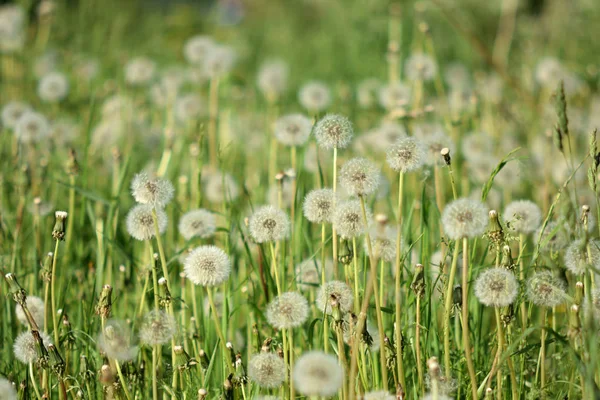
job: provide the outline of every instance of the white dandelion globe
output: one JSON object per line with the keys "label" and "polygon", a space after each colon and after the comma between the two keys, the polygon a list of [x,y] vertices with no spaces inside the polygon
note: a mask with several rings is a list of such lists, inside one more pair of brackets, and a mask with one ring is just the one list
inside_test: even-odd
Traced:
{"label": "white dandelion globe", "polygon": [[[129,234],[134,238],[141,241],[149,240],[155,236],[155,230],[154,221],[152,215],[153,206],[142,204],[140,204],[133,207],[129,212],[126,218],[126,227]],[[159,233],[164,233],[167,227],[168,219],[165,211],[161,209],[156,209]]]}
{"label": "white dandelion globe", "polygon": [[191,64],[200,65],[204,62],[208,54],[216,45],[213,39],[208,36],[202,35],[196,35],[187,40],[184,46],[183,51],[184,56],[187,62]]}
{"label": "white dandelion globe", "polygon": [[581,275],[590,269],[596,270],[600,270],[600,241],[592,240],[586,243],[583,239],[578,239],[571,243],[567,248],[564,255],[565,267],[572,273],[576,275]]}
{"label": "white dandelion globe", "polygon": [[310,222],[319,224],[326,223],[331,223],[334,212],[336,200],[335,198],[336,194],[330,189],[324,188],[326,189],[315,189],[309,192],[306,196],[303,205],[303,211],[304,215]]}
{"label": "white dandelion globe", "polygon": [[386,158],[388,165],[394,170],[404,173],[414,171],[420,168],[425,163],[426,157],[424,144],[419,140],[413,137],[408,137],[399,140],[387,151]]}
{"label": "white dandelion globe", "polygon": [[318,81],[311,81],[302,86],[298,94],[298,99],[301,105],[307,110],[312,113],[318,113],[323,111],[328,108],[332,101],[330,88],[325,84]]}
{"label": "white dandelion globe", "polygon": [[57,72],[50,72],[42,77],[39,82],[37,90],[38,90],[38,94],[41,100],[48,103],[53,103],[61,101],[68,95],[69,89],[69,83],[66,76],[64,74]]}
{"label": "white dandelion globe", "polygon": [[22,114],[15,127],[15,136],[20,142],[26,144],[39,142],[47,138],[50,133],[50,125],[46,117],[39,113],[32,111],[27,111]]}
{"label": "white dandelion globe", "polygon": [[191,251],[184,261],[184,271],[188,279],[196,285],[207,286],[215,286],[219,285],[227,280],[231,272],[231,262],[229,257],[221,248],[211,245],[206,245],[198,247]]}
{"label": "white dandelion globe", "polygon": [[271,301],[267,307],[266,314],[266,318],[270,325],[278,329],[288,329],[301,326],[306,320],[309,314],[309,309],[308,302],[304,296],[296,292],[287,292],[281,294]]}
{"label": "white dandelion globe", "polygon": [[174,105],[174,113],[177,120],[183,123],[193,122],[206,115],[207,111],[207,107],[202,97],[197,94],[191,93],[182,95],[176,98]]}
{"label": "white dandelion globe", "polygon": [[131,191],[134,198],[138,203],[151,205],[157,208],[162,208],[168,204],[172,199],[174,195],[174,188],[170,181],[160,178],[152,178],[143,172],[135,175],[131,184]]}
{"label": "white dandelion globe", "polygon": [[205,75],[213,79],[216,78],[221,77],[227,74],[232,70],[237,58],[236,52],[232,47],[221,45],[216,45],[210,48],[203,63],[203,68]]}
{"label": "white dandelion globe", "polygon": [[518,293],[519,285],[513,273],[504,268],[489,268],[481,273],[475,282],[474,291],[475,295],[482,304],[493,307],[505,307],[513,303]]}
{"label": "white dandelion globe", "polygon": [[318,396],[327,397],[334,396],[342,386],[344,378],[344,372],[336,357],[319,351],[310,351],[302,355],[297,361],[294,367],[293,378],[298,392],[307,396]]}
{"label": "white dandelion globe", "polygon": [[380,185],[380,169],[371,161],[365,158],[358,157],[349,160],[342,165],[339,174],[339,183],[350,195],[365,196],[374,193]]}
{"label": "white dandelion globe", "polygon": [[509,230],[510,230],[516,233],[529,234],[534,232],[540,227],[542,216],[540,208],[536,204],[531,201],[525,200],[512,201],[507,205],[504,211],[504,219]]}
{"label": "white dandelion globe", "polygon": [[251,235],[255,242],[259,243],[272,242],[284,240],[290,235],[290,221],[288,215],[281,210],[270,205],[266,205],[259,208],[253,213],[249,220],[249,230]]}
{"label": "white dandelion globe", "polygon": [[341,312],[344,313],[351,311],[353,306],[354,296],[352,290],[345,282],[333,280],[334,281],[329,281],[320,287],[316,295],[316,304],[318,309],[322,312],[331,315],[333,310],[331,304],[332,300],[336,301],[339,306]]}
{"label": "white dandelion globe", "polygon": [[[33,319],[39,328],[44,327],[45,313],[45,305],[44,300],[39,297],[35,296],[26,296],[26,305]],[[15,309],[18,320],[25,326],[29,326],[29,323],[25,313],[21,305],[17,304]]]}
{"label": "white dandelion globe", "polygon": [[179,221],[178,228],[180,234],[187,240],[189,240],[194,237],[205,238],[209,238],[214,235],[216,228],[216,219],[214,213],[204,209],[199,209],[195,210],[192,210],[182,215]]}
{"label": "white dandelion globe", "polygon": [[278,97],[286,90],[289,73],[289,68],[286,62],[282,60],[270,60],[262,64],[258,72],[257,81],[257,85],[260,90],[267,98]]}
{"label": "white dandelion globe", "polygon": [[253,356],[250,360],[248,366],[248,375],[250,379],[261,387],[266,388],[276,388],[282,385],[286,378],[286,374],[287,368],[283,359],[276,354],[267,352],[263,352]]}
{"label": "white dandelion globe", "polygon": [[378,95],[379,103],[384,109],[389,110],[393,109],[407,106],[410,100],[411,92],[410,87],[401,82],[397,82],[386,85],[380,88]]}
{"label": "white dandelion globe", "polygon": [[[38,344],[31,331],[25,331],[18,335],[14,343],[13,348],[15,357],[20,361],[25,364],[33,363],[37,361],[39,357]],[[51,344],[51,338],[45,333],[40,331],[39,334],[45,347]]]}
{"label": "white dandelion globe", "polygon": [[[359,200],[349,200],[337,204],[333,216],[332,223],[339,236],[345,239],[351,239],[364,234],[367,228],[368,228],[363,218],[361,204]],[[366,206],[366,217],[367,223],[372,220],[372,213]]]}
{"label": "white dandelion globe", "polygon": [[28,104],[18,101],[11,101],[5,105],[2,109],[1,120],[2,124],[5,128],[14,129],[22,115],[33,110],[31,108]]}
{"label": "white dandelion globe", "polygon": [[156,67],[155,63],[151,60],[145,57],[138,57],[129,61],[125,66],[124,76],[127,84],[134,86],[142,86],[146,84],[154,78]]}
{"label": "white dandelion globe", "polygon": [[[295,269],[296,283],[298,287],[301,291],[307,291],[311,289],[316,288],[320,285],[322,276],[322,264],[320,260],[310,258],[303,261],[298,264]],[[333,268],[333,262],[330,258],[325,261],[325,278],[328,279],[332,276]]]}
{"label": "white dandelion globe", "polygon": [[452,202],[445,207],[442,216],[442,223],[445,233],[450,239],[455,240],[480,236],[484,233],[488,223],[488,211],[486,206],[479,201],[466,198],[461,198]]}
{"label": "white dandelion globe", "polygon": [[167,343],[174,337],[177,332],[177,324],[175,319],[173,316],[162,310],[161,311],[153,310],[145,315],[143,324],[140,328],[139,334],[140,342],[143,344],[151,346],[160,345]]}
{"label": "white dandelion globe", "polygon": [[333,114],[328,114],[317,122],[314,128],[314,133],[318,146],[324,149],[345,148],[349,145],[354,133],[354,130],[351,122],[344,116]]}
{"label": "white dandelion globe", "polygon": [[229,201],[235,201],[239,195],[239,190],[237,182],[230,174],[223,172],[215,172],[208,175],[204,184],[204,193],[208,201],[212,203],[221,203]]}
{"label": "white dandelion globe", "polygon": [[276,140],[277,139],[282,144],[286,146],[302,146],[308,139],[311,133],[312,123],[311,119],[301,114],[291,114],[280,117],[275,123],[274,130]]}
{"label": "white dandelion globe", "polygon": [[136,356],[138,351],[137,347],[131,345],[131,333],[129,328],[125,322],[116,320],[108,320],[98,336],[97,344],[100,349],[108,358],[117,360],[123,362],[133,360]]}
{"label": "white dandelion globe", "polygon": [[405,69],[408,80],[418,80],[429,81],[433,79],[437,73],[437,65],[434,59],[429,55],[422,53],[413,53],[407,60],[405,64]]}
{"label": "white dandelion globe", "polygon": [[17,400],[17,392],[15,388],[11,382],[4,378],[0,377],[0,400]]}
{"label": "white dandelion globe", "polygon": [[533,303],[539,306],[546,307],[555,307],[566,302],[568,297],[566,293],[567,286],[564,281],[556,276],[550,271],[541,271],[535,273],[528,279],[526,291],[527,298]]}

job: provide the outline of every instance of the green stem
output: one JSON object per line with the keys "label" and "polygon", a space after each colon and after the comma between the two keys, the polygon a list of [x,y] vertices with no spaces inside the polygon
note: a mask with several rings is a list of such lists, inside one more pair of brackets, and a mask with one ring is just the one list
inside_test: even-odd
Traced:
{"label": "green stem", "polygon": [[450,316],[452,308],[453,298],[453,285],[456,273],[458,260],[459,246],[457,241],[454,249],[450,271],[446,284],[446,288],[444,300],[445,300],[444,307],[444,324],[443,328],[444,348],[444,370],[446,378],[451,378],[450,344]]}
{"label": "green stem", "polygon": [[473,400],[477,400],[477,383],[474,366],[472,358],[469,336],[468,320],[468,241],[467,237],[462,239],[463,244],[462,287],[462,317],[463,321],[462,330],[463,348],[467,364],[471,385]]}
{"label": "green stem", "polygon": [[59,245],[60,241],[56,239],[55,245],[54,256],[52,262],[51,280],[50,284],[51,294],[51,299],[52,315],[54,334],[55,345],[57,346],[57,349],[60,349],[59,340],[59,335],[57,314],[56,301],[55,291],[56,273],[56,267],[58,252]]}
{"label": "green stem", "polygon": [[403,358],[401,342],[401,329],[402,325],[401,322],[402,312],[401,314],[402,301],[401,284],[403,268],[401,261],[402,249],[402,220],[403,198],[404,174],[402,171],[399,175],[398,186],[398,196],[397,213],[396,217],[397,221],[396,251],[395,268],[395,326],[396,348],[396,357],[398,373],[398,379],[403,389],[406,390],[406,385],[403,364]]}

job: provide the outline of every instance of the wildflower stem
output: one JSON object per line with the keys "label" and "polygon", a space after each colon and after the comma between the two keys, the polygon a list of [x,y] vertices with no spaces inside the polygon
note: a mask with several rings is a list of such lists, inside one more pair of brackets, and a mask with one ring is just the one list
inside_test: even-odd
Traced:
{"label": "wildflower stem", "polygon": [[[504,336],[502,326],[502,324],[499,307],[494,307],[495,314],[496,320],[497,340],[497,344],[498,348],[497,353],[498,360],[497,364],[498,376],[499,378],[497,382],[497,389],[498,395],[502,395],[502,374],[501,372],[502,366],[501,362],[504,345]],[[490,376],[490,380],[493,379],[493,376]]]}
{"label": "wildflower stem", "polygon": [[466,237],[462,239],[463,249],[462,280],[462,317],[463,321],[462,330],[462,335],[463,347],[467,364],[471,385],[473,400],[477,400],[477,382],[472,358],[470,340],[469,341],[468,297],[468,240]]}
{"label": "wildflower stem", "polygon": [[120,365],[118,360],[114,359],[116,369],[120,380],[123,391],[127,399],[127,400],[131,400],[132,398],[123,375],[122,372]]}
{"label": "wildflower stem", "polygon": [[[323,287],[326,283],[325,262],[326,259],[325,254],[326,254],[325,249],[326,227],[325,223],[322,223],[321,228],[321,283]],[[326,314],[324,314],[323,321],[323,330],[324,352],[328,354],[329,348],[329,324],[327,323],[327,319]]]}
{"label": "wildflower stem", "polygon": [[456,273],[458,260],[459,246],[456,242],[453,254],[449,275],[447,279],[444,300],[444,325],[443,329],[444,345],[444,370],[446,378],[449,379],[451,376],[450,343],[450,316],[452,308],[453,296],[453,285]]}
{"label": "wildflower stem", "polygon": [[540,371],[540,389],[543,391],[545,387],[546,379],[546,347],[546,325],[547,309],[545,306],[542,312],[542,323],[540,335],[540,363],[539,367]]}
{"label": "wildflower stem", "polygon": [[282,294],[279,276],[279,274],[277,262],[277,258],[273,241],[269,241],[269,245],[272,259],[272,267],[274,271],[276,283],[277,294],[278,296]]}
{"label": "wildflower stem", "polygon": [[290,399],[295,399],[295,390],[293,377],[294,355],[294,342],[293,338],[294,334],[292,329],[286,329],[289,336],[288,344],[289,352],[289,379],[290,395]]}
{"label": "wildflower stem", "polygon": [[75,213],[75,190],[76,176],[72,174],[69,177],[69,206],[68,213],[71,217],[67,219],[67,223],[65,243],[66,249],[65,253],[70,256],[70,251],[72,242],[73,228]]}
{"label": "wildflower stem", "polygon": [[32,385],[33,388],[35,393],[38,400],[40,400],[42,399],[38,388],[34,374],[33,367],[33,363],[30,362],[29,365],[29,373]]}
{"label": "wildflower stem", "polygon": [[58,321],[56,303],[55,289],[56,275],[56,262],[58,254],[58,251],[60,240],[56,240],[55,245],[54,256],[52,260],[52,269],[50,279],[51,279],[50,284],[51,298],[52,318],[53,322],[54,338],[57,348],[60,348],[59,339]]}
{"label": "wildflower stem", "polygon": [[415,340],[416,356],[417,367],[418,377],[418,390],[422,395],[424,392],[424,378],[422,362],[421,351],[420,339],[421,317],[421,295],[417,295],[416,300]]}
{"label": "wildflower stem", "polygon": [[402,347],[400,342],[401,340],[401,304],[402,300],[401,285],[403,268],[401,260],[402,252],[401,246],[402,238],[402,219],[403,199],[404,173],[400,171],[398,183],[398,197],[397,212],[396,216],[397,222],[396,250],[395,269],[395,326],[396,348],[396,358],[398,373],[398,379],[403,389],[406,389],[406,385],[404,373]]}
{"label": "wildflower stem", "polygon": [[[334,225],[332,225],[332,237],[333,259],[333,267],[334,277],[337,277],[338,269],[338,243],[336,229]],[[333,179],[332,183],[333,193],[333,200],[332,202],[334,210],[336,206],[337,186],[337,148],[333,148]]]}
{"label": "wildflower stem", "polygon": [[226,345],[226,341],[222,331],[215,304],[211,287],[206,287],[207,293],[208,298],[212,316],[215,324],[215,328],[218,338],[221,343],[224,359],[227,365],[228,369],[230,373],[235,373],[232,364],[228,360],[229,357],[228,352]]}
{"label": "wildflower stem", "polygon": [[215,77],[210,80],[209,99],[209,119],[208,134],[209,154],[209,158],[211,167],[216,169],[217,165],[217,131],[218,98],[219,78]]}
{"label": "wildflower stem", "polygon": [[158,379],[157,375],[158,363],[158,353],[159,345],[156,345],[152,347],[152,386],[153,400],[158,400]]}

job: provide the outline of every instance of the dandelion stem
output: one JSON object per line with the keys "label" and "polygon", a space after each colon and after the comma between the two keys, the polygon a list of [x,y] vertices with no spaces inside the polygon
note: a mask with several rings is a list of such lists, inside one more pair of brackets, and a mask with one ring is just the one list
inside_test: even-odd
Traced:
{"label": "dandelion stem", "polygon": [[50,284],[51,296],[52,318],[53,322],[54,338],[57,348],[60,349],[59,338],[58,321],[56,303],[55,289],[56,275],[56,265],[60,240],[56,240],[55,245],[54,256],[52,262],[51,280]]}
{"label": "dandelion stem", "polygon": [[116,369],[120,380],[123,391],[127,399],[127,400],[131,400],[132,398],[121,370],[121,368],[118,360],[114,359]]}
{"label": "dandelion stem", "polygon": [[[338,243],[336,229],[334,225],[332,225],[332,236],[333,258],[333,267],[334,276],[337,277],[338,269]],[[337,186],[337,148],[333,148],[333,179],[332,183],[333,193],[333,200],[332,202],[334,210],[336,206]]]}
{"label": "dandelion stem", "polygon": [[468,316],[468,238],[462,238],[463,248],[462,282],[462,317],[463,321],[462,330],[463,350],[464,350],[470,379],[473,398],[473,400],[477,400],[477,382],[472,357],[469,337]]}
{"label": "dandelion stem", "polygon": [[422,361],[421,352],[420,335],[421,321],[421,295],[417,294],[416,301],[415,339],[416,355],[417,368],[418,376],[418,390],[422,395],[424,391],[424,378]]}
{"label": "dandelion stem", "polygon": [[226,341],[221,328],[215,304],[211,287],[207,287],[206,289],[212,316],[215,324],[215,328],[218,338],[221,343],[224,359],[227,365],[228,369],[231,374],[235,372],[232,365],[228,360],[229,354],[228,356],[228,351],[226,345]]}
{"label": "dandelion stem", "polygon": [[[323,287],[326,283],[325,262],[326,259],[325,254],[325,246],[326,230],[326,226],[324,222],[321,226],[321,283]],[[329,348],[329,325],[327,322],[327,317],[324,313],[323,322],[323,330],[324,352],[328,354]]]}
{"label": "dandelion stem", "polygon": [[40,400],[42,399],[38,388],[34,374],[33,367],[33,363],[30,362],[29,365],[29,373],[32,385],[33,388],[35,393],[38,400]]}
{"label": "dandelion stem", "polygon": [[273,241],[270,241],[269,244],[272,260],[272,267],[274,271],[276,283],[277,295],[281,295],[282,291],[281,290],[281,286],[279,276],[277,261],[277,258],[274,245],[273,246]]}
{"label": "dandelion stem", "polygon": [[450,316],[452,308],[453,298],[453,285],[456,273],[460,246],[456,242],[453,254],[450,271],[449,275],[447,279],[444,300],[444,325],[443,329],[444,345],[444,371],[447,379],[451,377],[450,342]]}
{"label": "dandelion stem", "polygon": [[401,319],[402,315],[401,313],[402,301],[401,284],[403,268],[401,260],[402,253],[402,249],[401,245],[402,241],[402,219],[403,199],[404,173],[400,171],[398,183],[398,197],[397,212],[396,216],[397,222],[396,250],[395,269],[395,326],[396,348],[396,358],[398,373],[398,379],[403,389],[406,389],[406,385],[403,364],[403,358],[401,342]]}
{"label": "dandelion stem", "polygon": [[209,99],[209,119],[208,134],[209,154],[209,158],[211,167],[216,169],[217,165],[217,125],[218,103],[219,77],[215,77],[210,80]]}

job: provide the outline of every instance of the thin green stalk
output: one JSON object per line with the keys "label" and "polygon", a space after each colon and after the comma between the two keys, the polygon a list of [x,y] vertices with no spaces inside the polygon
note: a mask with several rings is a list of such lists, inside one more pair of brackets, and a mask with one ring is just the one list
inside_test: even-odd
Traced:
{"label": "thin green stalk", "polygon": [[36,381],[34,374],[33,367],[33,363],[29,363],[29,373],[31,381],[32,386],[34,390],[36,396],[38,400],[42,400]]}
{"label": "thin green stalk", "polygon": [[228,360],[229,355],[227,350],[225,337],[221,328],[221,323],[218,318],[217,309],[215,305],[212,291],[212,287],[206,287],[207,296],[209,301],[211,312],[215,326],[215,329],[222,348],[224,359],[227,365],[228,369],[231,374],[235,372],[232,365]]}
{"label": "thin green stalk", "polygon": [[[332,236],[333,258],[333,267],[334,277],[337,277],[338,271],[338,243],[336,229],[334,225],[332,225]],[[337,148],[333,148],[333,179],[332,183],[333,193],[333,208],[335,209],[336,205],[337,187]]]}
{"label": "thin green stalk", "polygon": [[52,266],[50,286],[51,296],[52,318],[53,323],[54,337],[55,342],[58,349],[60,349],[59,340],[59,335],[57,314],[56,301],[55,289],[56,275],[56,262],[58,255],[58,251],[60,240],[56,240],[55,245],[54,256],[52,262]]}
{"label": "thin green stalk", "polygon": [[444,344],[444,371],[447,379],[451,379],[450,341],[450,316],[452,308],[453,298],[452,300],[453,285],[456,273],[460,246],[456,242],[453,254],[450,271],[449,275],[447,279],[444,300],[443,340]]}
{"label": "thin green stalk", "polygon": [[[326,260],[325,253],[326,255],[325,249],[326,227],[325,222],[321,226],[321,284],[324,286],[326,282],[326,277],[325,264]],[[327,318],[324,313],[323,322],[323,328],[324,352],[328,354],[329,348],[329,326],[327,322]]]}
{"label": "thin green stalk", "polygon": [[397,213],[396,217],[397,221],[396,251],[395,268],[395,326],[396,348],[396,355],[398,379],[404,390],[406,390],[406,385],[403,364],[403,358],[401,342],[401,329],[402,325],[401,320],[402,315],[401,311],[402,305],[402,301],[401,284],[403,268],[401,261],[402,249],[401,245],[402,243],[402,220],[403,198],[404,173],[400,171],[398,183],[398,198]]}
{"label": "thin green stalk", "polygon": [[468,238],[462,238],[463,245],[462,286],[462,317],[463,321],[462,332],[463,348],[467,364],[471,386],[473,400],[477,400],[477,382],[472,357],[469,335],[468,320],[468,268]]}
{"label": "thin green stalk", "polygon": [[274,245],[273,246],[273,241],[270,241],[269,244],[272,260],[272,267],[274,271],[276,282],[277,295],[279,296],[282,293],[280,281],[278,267],[277,262],[277,258]]}

